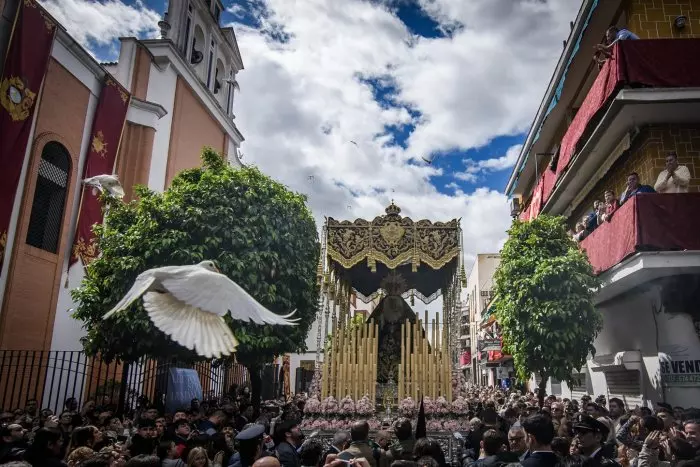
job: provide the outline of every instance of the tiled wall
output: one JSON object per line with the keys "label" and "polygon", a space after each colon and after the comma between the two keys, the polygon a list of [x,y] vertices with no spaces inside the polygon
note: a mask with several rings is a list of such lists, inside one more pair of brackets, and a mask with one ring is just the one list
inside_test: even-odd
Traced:
{"label": "tiled wall", "polygon": [[[700,0],[628,0],[628,29],[643,39],[674,38],[700,38]],[[688,19],[686,26],[683,30],[676,29],[673,25],[675,18],[684,14]]]}
{"label": "tiled wall", "polygon": [[603,200],[604,191],[612,188],[618,198],[625,189],[627,176],[631,171],[639,174],[641,183],[654,186],[659,173],[665,168],[665,158],[669,152],[674,151],[678,154],[679,164],[687,166],[690,170],[691,176],[689,191],[694,192],[700,191],[700,124],[689,126],[667,125],[661,126],[645,127],[635,139],[629,151],[614,163],[608,172],[572,213],[569,220],[572,226],[585,214],[591,211],[594,199]]}

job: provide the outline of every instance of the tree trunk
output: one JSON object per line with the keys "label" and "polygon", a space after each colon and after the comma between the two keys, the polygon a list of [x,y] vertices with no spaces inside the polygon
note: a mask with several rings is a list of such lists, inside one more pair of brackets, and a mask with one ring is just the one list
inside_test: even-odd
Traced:
{"label": "tree trunk", "polygon": [[544,400],[546,391],[546,387],[549,377],[546,373],[540,373],[541,380],[539,384],[537,393],[540,410],[544,405]]}
{"label": "tree trunk", "polygon": [[257,418],[260,412],[262,383],[261,366],[255,364],[247,366],[249,372],[251,387],[251,402],[253,406],[254,410],[254,419],[258,419]]}

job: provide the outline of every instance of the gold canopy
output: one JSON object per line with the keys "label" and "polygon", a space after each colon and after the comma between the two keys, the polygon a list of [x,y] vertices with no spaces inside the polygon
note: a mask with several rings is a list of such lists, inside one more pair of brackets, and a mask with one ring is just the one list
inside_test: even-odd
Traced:
{"label": "gold canopy", "polygon": [[455,219],[445,223],[422,220],[415,222],[409,218],[400,216],[401,209],[392,202],[385,210],[386,215],[377,217],[371,221],[360,219],[353,221],[338,221],[330,217],[327,222],[327,253],[331,260],[348,270],[365,259],[371,271],[376,273],[376,263],[380,262],[390,270],[410,262],[412,272],[417,272],[419,265],[423,263],[434,269],[441,269],[460,255],[460,228],[459,221]]}

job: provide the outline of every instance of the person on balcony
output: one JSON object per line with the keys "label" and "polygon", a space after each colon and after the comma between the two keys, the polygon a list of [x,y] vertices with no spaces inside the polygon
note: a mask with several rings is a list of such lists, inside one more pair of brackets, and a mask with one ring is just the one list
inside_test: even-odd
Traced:
{"label": "person on balcony", "polygon": [[578,222],[576,225],[576,231],[573,237],[575,241],[579,242],[583,240],[587,235],[588,232],[586,231],[585,224],[584,222]]}
{"label": "person on balcony", "polygon": [[639,38],[637,35],[626,29],[613,26],[607,30],[604,42],[595,46],[594,61],[598,64],[599,70],[607,59],[612,56],[612,48],[618,41],[625,40],[638,40]]}
{"label": "person on balcony", "polygon": [[606,190],[604,194],[605,204],[605,211],[601,217],[602,221],[609,222],[612,217],[614,213],[620,206],[620,202],[616,198],[613,190]]}
{"label": "person on balcony", "polygon": [[690,179],[690,172],[687,166],[679,165],[676,152],[670,152],[666,158],[666,169],[660,172],[654,187],[657,192],[662,193],[687,193]]}
{"label": "person on balcony", "polygon": [[620,205],[624,204],[627,200],[636,195],[640,193],[654,193],[655,189],[648,185],[644,185],[639,183],[639,175],[635,172],[633,172],[628,175],[627,180],[627,188],[623,193],[620,200]]}

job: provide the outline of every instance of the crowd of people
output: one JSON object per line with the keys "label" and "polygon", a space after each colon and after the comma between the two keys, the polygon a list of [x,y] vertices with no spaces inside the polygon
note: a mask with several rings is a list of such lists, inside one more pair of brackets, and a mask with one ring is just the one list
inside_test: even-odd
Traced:
{"label": "crowd of people", "polygon": [[25,408],[0,414],[0,465],[14,467],[132,467],[448,467],[504,467],[508,465],[527,467],[589,467],[609,465],[627,467],[700,467],[700,410],[671,407],[660,402],[653,410],[646,407],[628,408],[621,399],[583,396],[580,401],[552,396],[545,398],[541,407],[535,394],[491,388],[471,388],[467,391],[469,431],[463,434],[453,433],[453,452],[445,453],[440,443],[418,428],[420,421],[403,418],[387,421],[382,430],[372,433],[366,420],[354,419],[349,431],[336,431],[328,446],[316,432],[305,436],[300,428],[304,399],[264,404],[253,422],[253,408],[246,397],[229,397],[203,402],[194,399],[188,409],[164,414],[151,405],[143,405],[127,418],[118,416],[110,406],[98,407],[88,401],[79,411],[75,399],[66,400],[64,411],[56,416],[48,409],[39,410],[35,400],[28,401]]}
{"label": "crowd of people", "polygon": [[626,188],[618,200],[613,190],[605,190],[604,195],[604,201],[598,200],[593,201],[593,210],[584,216],[569,233],[577,242],[584,239],[600,225],[610,221],[619,207],[634,196],[641,193],[687,193],[690,180],[690,172],[687,166],[679,165],[677,155],[674,151],[667,155],[665,168],[659,174],[654,187],[640,183],[640,176],[634,171],[627,176]]}

